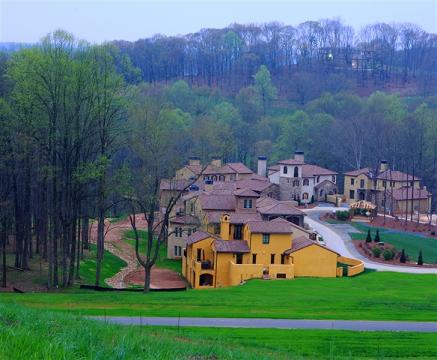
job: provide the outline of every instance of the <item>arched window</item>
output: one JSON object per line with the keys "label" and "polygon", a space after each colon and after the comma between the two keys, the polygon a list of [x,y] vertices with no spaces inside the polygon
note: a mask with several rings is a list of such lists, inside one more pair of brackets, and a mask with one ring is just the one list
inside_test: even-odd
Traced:
{"label": "arched window", "polygon": [[288,169],[287,166],[284,166],[283,169],[283,173],[286,174],[288,173]]}
{"label": "arched window", "polygon": [[294,180],[293,182],[293,186],[299,186],[299,180]]}
{"label": "arched window", "polygon": [[303,192],[303,197],[302,195],[303,200],[307,200],[309,198],[309,194],[305,192],[304,194]]}
{"label": "arched window", "polygon": [[298,167],[295,167],[294,170],[294,177],[299,177],[299,172]]}
{"label": "arched window", "polygon": [[215,175],[213,175],[212,178],[213,181],[217,181],[217,176]]}
{"label": "arched window", "polygon": [[224,181],[225,179],[223,175],[220,175],[219,177],[219,181]]}
{"label": "arched window", "polygon": [[309,179],[304,179],[303,182],[304,187],[305,186],[309,186]]}
{"label": "arched window", "polygon": [[332,177],[332,182],[335,183],[336,181],[336,177],[334,174]]}

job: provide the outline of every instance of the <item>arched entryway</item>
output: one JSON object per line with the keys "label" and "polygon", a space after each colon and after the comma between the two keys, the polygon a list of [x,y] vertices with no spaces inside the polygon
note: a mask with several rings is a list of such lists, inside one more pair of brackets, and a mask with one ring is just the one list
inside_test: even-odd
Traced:
{"label": "arched entryway", "polygon": [[202,286],[212,286],[213,284],[213,275],[209,274],[201,274],[199,280],[199,285]]}

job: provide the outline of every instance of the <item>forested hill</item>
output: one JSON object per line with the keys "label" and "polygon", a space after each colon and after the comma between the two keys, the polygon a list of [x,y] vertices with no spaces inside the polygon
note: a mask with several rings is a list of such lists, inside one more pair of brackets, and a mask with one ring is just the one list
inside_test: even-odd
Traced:
{"label": "forested hill", "polygon": [[260,25],[243,25],[235,24],[223,29],[204,29],[196,33],[171,37],[159,35],[133,42],[113,41],[123,54],[127,55],[134,66],[140,69],[140,79],[146,82],[157,82],[184,79],[192,84],[218,87],[227,92],[237,93],[239,89],[251,83],[254,74],[261,65],[266,65],[282,97],[302,104],[326,91],[352,90],[362,94],[370,94],[373,90],[398,91],[408,94],[428,95],[437,91],[437,35],[426,32],[414,24],[390,24],[380,23],[366,26],[358,31],[338,20],[305,21],[297,26],[290,26],[277,23],[268,23]]}

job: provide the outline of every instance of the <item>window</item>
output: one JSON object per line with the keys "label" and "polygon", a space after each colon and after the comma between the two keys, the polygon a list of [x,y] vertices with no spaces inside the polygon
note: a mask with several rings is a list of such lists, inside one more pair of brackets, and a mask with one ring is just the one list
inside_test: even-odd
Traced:
{"label": "window", "polygon": [[316,179],[317,183],[320,182],[320,176],[317,176],[317,181]]}
{"label": "window", "polygon": [[288,169],[287,166],[284,166],[283,169],[283,174],[287,174],[288,173]]}
{"label": "window", "polygon": [[219,176],[219,181],[224,181],[225,179],[226,178],[222,175]]}
{"label": "window", "polygon": [[336,176],[334,176],[336,175],[332,176],[332,182],[335,183],[336,181]]}
{"label": "window", "polygon": [[411,186],[414,187],[414,181],[411,181]]}
{"label": "window", "polygon": [[182,235],[183,231],[181,227],[176,227],[175,230],[175,237],[182,237]]}
{"label": "window", "polygon": [[305,186],[309,186],[309,179],[304,179],[303,182],[304,187]]}
{"label": "window", "polygon": [[305,192],[306,193],[303,193],[302,199],[305,200],[307,200],[309,198],[309,194]]}
{"label": "window", "polygon": [[275,276],[279,279],[286,279],[286,274],[284,273],[277,273],[277,276]]}
{"label": "window", "polygon": [[257,254],[252,254],[252,263],[255,264],[256,264],[256,260]]}
{"label": "window", "polygon": [[364,188],[365,187],[365,183],[364,179],[361,179],[360,182],[360,188]]}
{"label": "window", "polygon": [[271,264],[275,264],[275,254],[271,254]]}
{"label": "window", "polygon": [[201,261],[202,255],[202,249],[197,249],[197,261]]}
{"label": "window", "polygon": [[230,180],[232,181],[236,179],[236,175],[235,174],[231,174],[230,176]]}
{"label": "window", "polygon": [[354,190],[350,190],[350,191],[349,195],[350,199],[354,199],[355,197],[355,191]]}
{"label": "window", "polygon": [[190,203],[190,210],[191,214],[195,214],[195,204],[194,203]]}
{"label": "window", "polygon": [[299,186],[299,180],[294,180],[293,182],[293,186]]}
{"label": "window", "polygon": [[212,180],[213,182],[217,181],[217,176],[215,175],[212,176]]}
{"label": "window", "polygon": [[190,236],[192,232],[191,228],[188,228],[187,231],[187,236]]}
{"label": "window", "polygon": [[281,254],[281,264],[285,264],[285,255],[283,254]]}
{"label": "window", "polygon": [[242,264],[243,262],[243,254],[239,253],[237,254],[236,255],[236,264]]}
{"label": "window", "polygon": [[192,233],[195,233],[197,230],[197,228],[192,228]]}
{"label": "window", "polygon": [[234,239],[237,240],[241,240],[242,238],[242,232],[243,226],[240,224],[238,224],[234,226]]}
{"label": "window", "polygon": [[174,256],[179,257],[181,256],[181,248],[182,250],[181,246],[174,246]]}
{"label": "window", "polygon": [[252,199],[244,199],[244,208],[247,209],[251,209],[252,207]]}
{"label": "window", "polygon": [[390,181],[390,185],[391,187],[395,187],[395,182],[394,181]]}
{"label": "window", "polygon": [[387,182],[386,181],[382,181],[382,186],[385,188],[387,186]]}
{"label": "window", "polygon": [[268,234],[263,234],[262,237],[262,243],[265,244],[269,244],[270,240],[270,235]]}
{"label": "window", "polygon": [[353,185],[355,184],[355,179],[353,178],[350,179],[350,184]]}
{"label": "window", "polygon": [[298,167],[295,167],[294,170],[294,177],[299,177],[299,171]]}

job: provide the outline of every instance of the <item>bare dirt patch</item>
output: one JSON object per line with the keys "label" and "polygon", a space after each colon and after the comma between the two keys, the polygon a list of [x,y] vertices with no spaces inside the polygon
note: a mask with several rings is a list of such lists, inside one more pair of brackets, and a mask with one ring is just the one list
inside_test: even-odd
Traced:
{"label": "bare dirt patch", "polygon": [[[167,289],[187,287],[185,281],[176,273],[168,269],[162,269],[154,267],[153,266],[151,276],[151,288]],[[145,273],[144,269],[139,269],[129,273],[124,279],[125,283],[132,285],[143,285],[145,278]]]}

